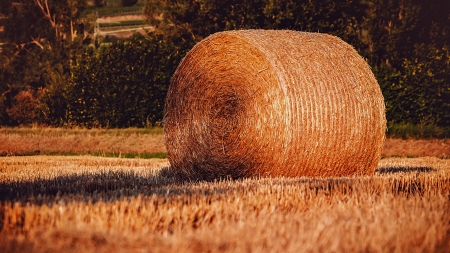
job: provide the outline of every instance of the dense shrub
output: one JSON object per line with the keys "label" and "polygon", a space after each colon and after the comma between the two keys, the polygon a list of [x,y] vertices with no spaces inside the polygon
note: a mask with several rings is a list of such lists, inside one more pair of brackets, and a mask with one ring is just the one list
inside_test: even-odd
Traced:
{"label": "dense shrub", "polygon": [[39,102],[39,98],[45,91],[41,89],[34,90],[30,87],[24,91],[20,91],[15,97],[17,103],[13,107],[6,109],[8,116],[20,125],[25,125],[35,123],[42,123],[38,121],[43,118],[44,114],[41,107]]}
{"label": "dense shrub", "polygon": [[119,41],[98,51],[86,50],[79,60],[73,71],[70,88],[67,95],[68,102],[67,113],[68,124],[83,125],[89,127],[127,127],[134,126],[141,127],[161,121],[164,102],[170,79],[178,63],[187,49],[175,45],[173,41],[164,39],[162,36],[152,35],[148,37],[136,36],[129,41]]}

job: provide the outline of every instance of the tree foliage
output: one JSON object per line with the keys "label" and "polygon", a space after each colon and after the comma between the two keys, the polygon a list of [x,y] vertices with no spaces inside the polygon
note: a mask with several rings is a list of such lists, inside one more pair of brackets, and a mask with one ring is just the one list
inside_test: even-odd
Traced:
{"label": "tree foliage", "polygon": [[367,35],[363,39],[365,46],[359,50],[369,61],[379,82],[386,100],[387,114],[388,120],[394,123],[407,122],[415,124],[433,124],[449,126],[450,122],[449,114],[450,106],[450,5],[443,5],[438,1],[415,1],[375,0],[370,2],[367,19],[364,25]]}
{"label": "tree foliage", "polygon": [[329,33],[342,36],[348,40],[352,40],[360,31],[366,6],[357,1],[306,1],[284,0],[226,0],[222,1],[214,0],[197,1],[193,0],[148,0],[144,12],[150,23],[156,27],[158,31],[167,35],[180,34],[185,34],[198,41],[212,33],[225,30],[246,29],[288,29],[302,31]]}
{"label": "tree foliage", "polygon": [[1,101],[0,123],[11,125],[20,123],[10,116],[5,109],[20,106],[17,96],[20,92],[32,88],[35,92],[29,94],[35,94],[40,89],[50,93],[42,96],[47,103],[44,118],[40,118],[40,123],[57,124],[64,120],[66,110],[62,110],[66,105],[61,93],[68,81],[72,65],[78,52],[83,49],[89,39],[89,35],[86,31],[80,16],[86,5],[86,0],[2,0],[2,14],[6,17],[4,29],[4,42],[3,49],[0,55],[0,87]]}
{"label": "tree foliage", "polygon": [[40,105],[39,98],[43,93],[43,89],[39,89],[36,91],[30,88],[27,90],[19,92],[16,97],[17,103],[11,108],[6,109],[7,113],[11,118],[19,123],[19,124],[24,125],[35,123],[39,123],[39,120],[43,118],[44,113]]}
{"label": "tree foliage", "polygon": [[197,42],[208,35],[218,31],[237,29],[288,29],[302,31],[327,33],[335,35],[354,46],[361,55],[367,59],[379,82],[386,100],[388,120],[393,123],[405,122],[427,124],[450,125],[449,113],[450,109],[450,70],[449,60],[450,6],[438,0],[423,1],[417,0],[381,0],[359,1],[355,0],[337,1],[276,0],[220,0],[148,0],[145,10],[145,14],[150,23],[156,27],[157,31],[168,36],[182,36]]}

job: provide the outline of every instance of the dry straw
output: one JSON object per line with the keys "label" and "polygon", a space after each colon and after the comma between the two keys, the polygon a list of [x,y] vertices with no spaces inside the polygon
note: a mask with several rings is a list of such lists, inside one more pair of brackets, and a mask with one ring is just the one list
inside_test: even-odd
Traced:
{"label": "dry straw", "polygon": [[368,65],[351,46],[336,37],[323,34],[288,31],[252,30],[217,32],[196,45],[181,62],[174,75],[168,93],[165,110],[165,136],[168,155],[172,168],[192,178],[209,179],[224,177],[267,176],[332,176],[373,175],[381,154],[386,124],[384,101],[380,88]]}

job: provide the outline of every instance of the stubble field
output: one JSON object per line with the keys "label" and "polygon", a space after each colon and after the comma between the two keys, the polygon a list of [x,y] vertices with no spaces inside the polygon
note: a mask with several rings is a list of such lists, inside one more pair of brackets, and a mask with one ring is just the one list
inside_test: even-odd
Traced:
{"label": "stubble field", "polygon": [[130,159],[87,156],[10,156],[0,157],[0,252],[450,252],[450,160],[436,157],[419,157],[413,158],[391,157],[382,159],[374,175],[366,177],[332,178],[257,178],[208,182],[194,182],[186,181],[172,173],[166,159]]}

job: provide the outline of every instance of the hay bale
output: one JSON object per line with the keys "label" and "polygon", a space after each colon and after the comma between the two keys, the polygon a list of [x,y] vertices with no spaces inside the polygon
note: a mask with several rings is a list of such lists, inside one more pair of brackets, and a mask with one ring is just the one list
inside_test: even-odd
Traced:
{"label": "hay bale", "polygon": [[351,46],[336,37],[323,34],[288,31],[249,30],[217,32],[196,45],[180,63],[173,77],[166,100],[164,126],[168,157],[172,167],[192,178],[209,179],[221,177],[268,176],[344,176],[373,174],[380,157],[385,136],[386,123],[384,101],[380,88],[368,65]]}

